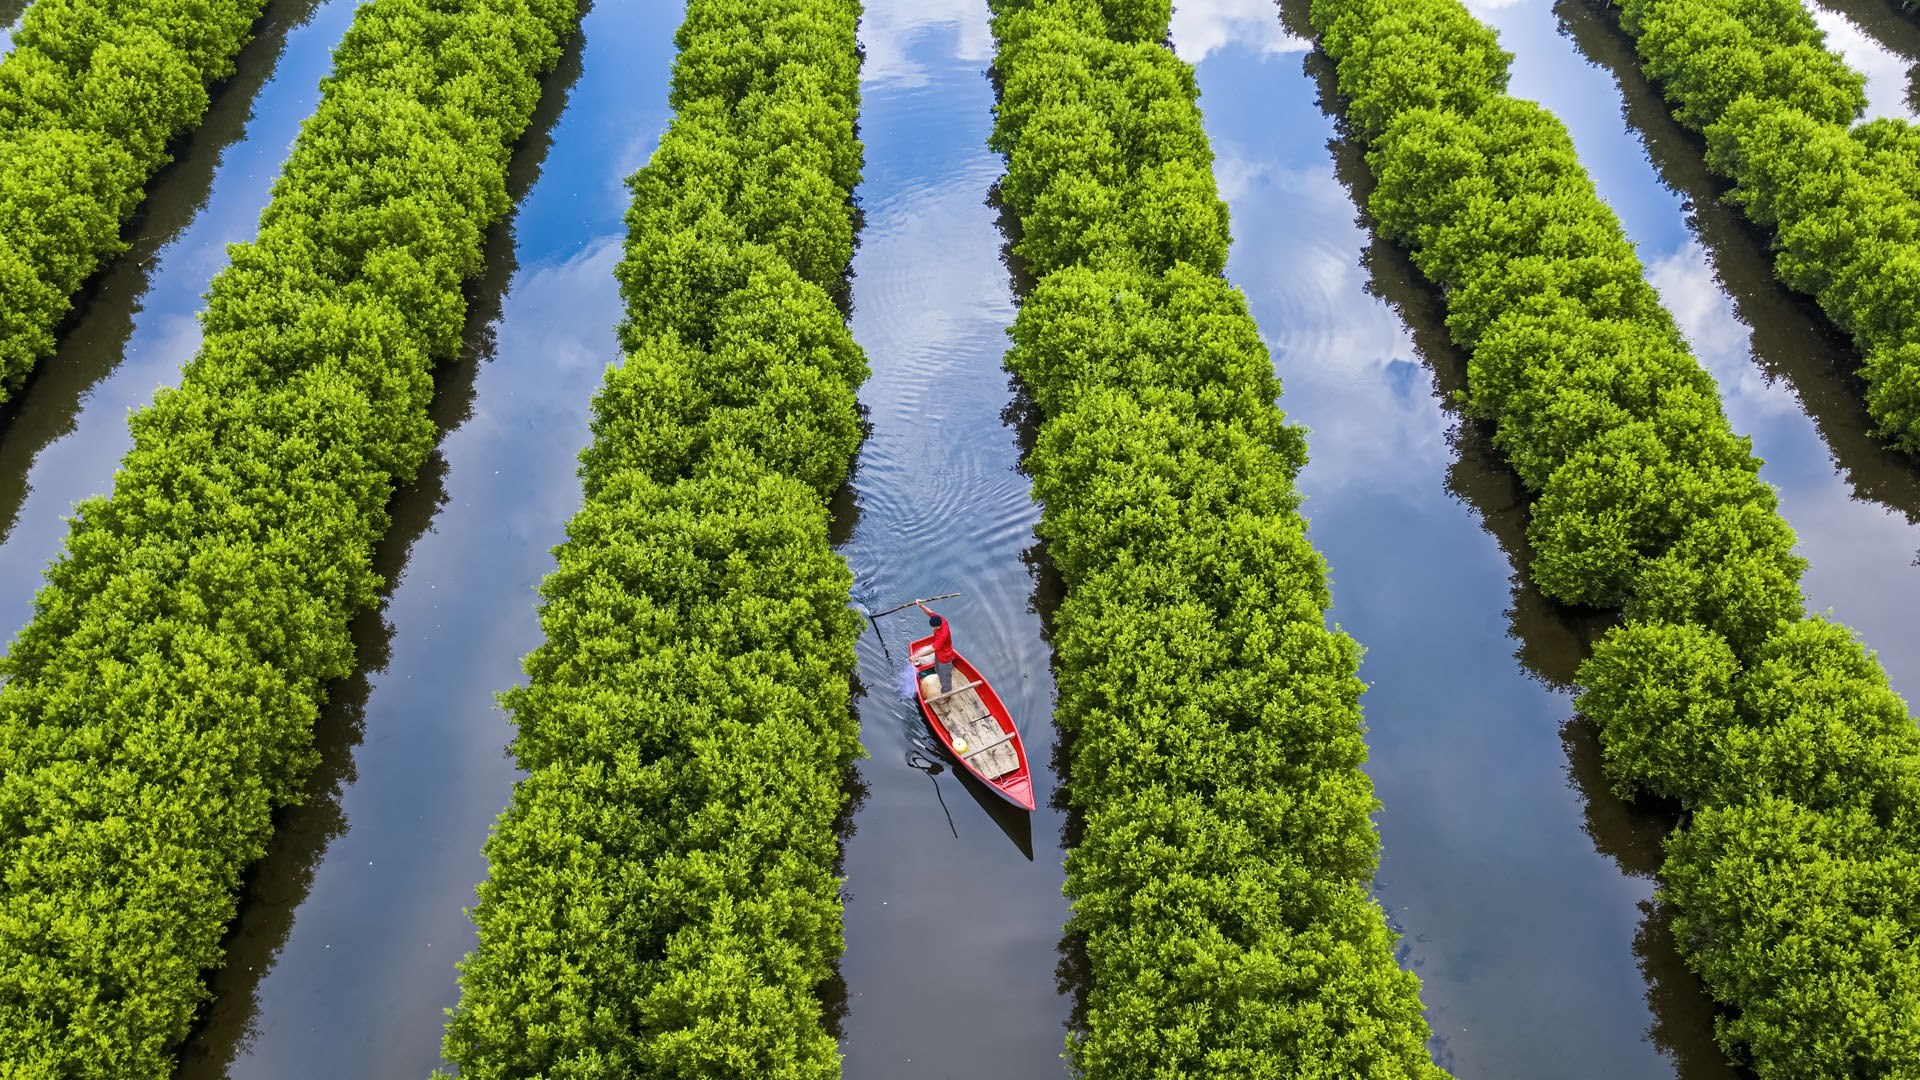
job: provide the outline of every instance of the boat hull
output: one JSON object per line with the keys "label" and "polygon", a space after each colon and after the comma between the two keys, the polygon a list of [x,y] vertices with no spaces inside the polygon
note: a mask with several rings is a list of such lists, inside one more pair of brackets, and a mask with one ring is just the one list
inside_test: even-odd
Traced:
{"label": "boat hull", "polygon": [[[931,668],[916,670],[916,691],[922,714],[937,739],[955,762],[1007,802],[1028,812],[1036,808],[1031,773],[1024,744],[1002,699],[964,656],[957,653],[953,665],[953,683],[956,688],[966,686],[951,698],[941,699]],[[920,653],[931,648],[930,636],[913,641],[909,653]],[[996,731],[974,745],[965,743],[967,732]],[[998,769],[1009,760],[998,749],[1010,746],[1015,764],[1009,769]],[[990,730],[985,720],[993,721]]]}

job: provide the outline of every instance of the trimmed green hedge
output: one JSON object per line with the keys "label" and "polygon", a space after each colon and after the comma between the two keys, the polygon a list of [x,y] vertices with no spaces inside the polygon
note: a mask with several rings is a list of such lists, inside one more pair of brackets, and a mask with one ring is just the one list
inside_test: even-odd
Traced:
{"label": "trimmed green hedge", "polygon": [[1706,136],[1709,167],[1735,184],[1728,196],[1756,224],[1775,233],[1775,273],[1790,287],[1812,296],[1862,352],[1867,407],[1882,437],[1906,452],[1920,454],[1920,130],[1903,119],[1881,119],[1854,126],[1865,106],[1864,79],[1824,46],[1824,36],[1799,0],[1623,0],[1620,13],[1650,78],[1660,85],[1682,123]]}
{"label": "trimmed green hedge", "polygon": [[1360,710],[1359,646],[1325,622],[1330,598],[1323,561],[1307,540],[1293,478],[1306,459],[1304,438],[1277,410],[1278,379],[1241,294],[1222,279],[1228,244],[1226,205],[1217,197],[1192,69],[1166,48],[1166,0],[996,0],[994,25],[1003,90],[992,145],[1008,157],[1000,194],[1022,223],[1016,250],[1037,277],[1012,329],[1008,361],[1044,417],[1027,463],[1043,513],[1039,529],[1067,589],[1055,619],[1058,719],[1072,746],[1066,795],[1084,817],[1084,836],[1067,857],[1070,932],[1084,937],[1090,968],[1085,1027],[1068,1038],[1072,1061],[1090,1078],[1189,1076],[1436,1077],[1415,978],[1394,962],[1395,939],[1368,890],[1378,853]]}
{"label": "trimmed green hedge", "polygon": [[487,845],[491,871],[474,912],[480,944],[461,964],[462,997],[446,1031],[445,1054],[464,1077],[832,1078],[841,1067],[819,995],[843,950],[835,826],[859,738],[849,701],[859,619],[848,607],[851,573],[829,545],[826,499],[843,483],[861,436],[855,391],[867,368],[833,300],[853,253],[851,193],[859,178],[857,0],[690,0],[673,77],[674,119],[649,164],[633,177],[626,258],[617,271],[627,305],[623,365],[610,369],[593,405],[593,443],[581,454],[585,499],[541,591],[545,643],[526,659],[529,683],[502,696],[518,727],[513,753],[527,773]]}
{"label": "trimmed green hedge", "polygon": [[243,872],[267,848],[273,810],[296,799],[314,757],[312,728],[330,684],[353,667],[349,620],[377,600],[372,548],[388,526],[387,501],[432,448],[431,367],[458,352],[465,313],[463,283],[482,269],[485,230],[510,209],[504,183],[509,157],[578,13],[569,0],[370,0],[357,14],[264,213],[257,241],[231,247],[232,263],[211,285],[203,346],[182,381],[132,418],[134,441],[109,496],[81,504],[30,622],[0,666],[0,1031],[0,1073],[19,1076],[164,1077],[205,993],[201,974],[217,964]]}
{"label": "trimmed green hedge", "polygon": [[1622,796],[1644,791],[1678,800],[1688,812],[1669,842],[1662,877],[1681,954],[1731,1012],[1719,1020],[1721,1043],[1766,1078],[1895,1076],[1920,1059],[1920,914],[1912,884],[1920,859],[1920,734],[1879,666],[1846,628],[1806,616],[1798,582],[1805,565],[1745,439],[1730,431],[1710,378],[1688,351],[1609,209],[1599,200],[1562,124],[1538,106],[1506,95],[1506,54],[1456,0],[1317,0],[1311,13],[1379,185],[1367,203],[1383,234],[1409,247],[1416,267],[1446,292],[1449,335],[1469,353],[1467,409],[1496,424],[1494,440],[1536,497],[1529,526],[1534,584],[1563,603],[1622,609],[1623,625],[1605,635],[1578,673],[1581,709],[1599,725],[1609,773]]}
{"label": "trimmed green hedge", "polygon": [[142,201],[149,178],[170,160],[168,143],[199,124],[209,104],[209,87],[232,75],[236,54],[246,43],[266,0],[35,0],[0,67],[0,298],[0,405],[55,346],[54,332],[69,311],[74,293],[108,259],[125,250],[120,227]]}

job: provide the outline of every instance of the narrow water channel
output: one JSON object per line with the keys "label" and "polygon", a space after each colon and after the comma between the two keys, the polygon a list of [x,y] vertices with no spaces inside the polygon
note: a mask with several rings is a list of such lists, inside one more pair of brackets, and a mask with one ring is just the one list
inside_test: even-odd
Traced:
{"label": "narrow water channel", "polygon": [[218,89],[203,124],[176,148],[175,160],[156,176],[129,230],[131,247],[88,284],[53,356],[44,359],[22,390],[0,413],[0,641],[10,641],[30,617],[43,572],[67,538],[66,519],[77,502],[110,490],[117,465],[131,445],[127,413],[148,403],[159,386],[177,382],[179,369],[199,349],[201,300],[213,276],[227,264],[226,244],[250,239],[300,124],[317,105],[319,80],[329,70],[332,51],[351,19],[357,0],[272,0],[252,40],[239,55],[236,74]]}
{"label": "narrow water channel", "polygon": [[1842,56],[1850,66],[1867,77],[1868,117],[1893,117],[1911,121],[1920,118],[1920,69],[1914,66],[1920,59],[1920,23],[1894,9],[1894,0],[1807,0],[1808,10],[1827,36],[1828,47]]}
{"label": "narrow water channel", "polygon": [[4,57],[11,50],[13,37],[19,28],[26,8],[31,0],[0,0],[0,57]]}
{"label": "narrow water channel", "polygon": [[[1367,649],[1360,672],[1371,688],[1363,700],[1384,851],[1374,888],[1402,937],[1402,963],[1422,977],[1436,1060],[1462,1078],[1717,1077],[1707,1002],[1664,976],[1672,956],[1641,928],[1660,825],[1607,796],[1591,732],[1575,720],[1568,680],[1594,627],[1569,618],[1516,577],[1513,560],[1524,557],[1521,489],[1476,430],[1462,427],[1446,401],[1464,367],[1447,344],[1436,299],[1399,255],[1356,222],[1357,205],[1372,185],[1356,149],[1338,139],[1324,63],[1259,0],[1180,6],[1172,30],[1177,51],[1198,64],[1201,104],[1236,236],[1227,274],[1242,289],[1274,355],[1288,415],[1309,428],[1310,463],[1299,478],[1314,543],[1331,565],[1335,620]],[[1305,3],[1285,5],[1286,26],[1304,27]]]}
{"label": "narrow water channel", "polygon": [[535,590],[580,498],[575,456],[588,440],[587,407],[617,349],[614,332],[623,310],[612,274],[624,236],[625,176],[646,161],[666,123],[668,72],[682,6],[601,3],[588,12],[516,153],[509,184],[519,209],[489,242],[490,272],[472,288],[468,354],[440,373],[434,409],[443,438],[417,483],[398,494],[382,567],[391,582],[384,606],[360,627],[361,675],[342,688],[320,727],[326,758],[306,807],[285,816],[274,847],[253,875],[207,1023],[183,1056],[183,1078],[423,1077],[439,1066],[443,1011],[457,1000],[455,963],[475,942],[465,910],[487,868],[480,848],[517,775],[505,750],[512,732],[493,695],[520,680],[520,659],[540,642]]}
{"label": "narrow water channel", "polygon": [[986,198],[1003,165],[985,147],[993,101],[986,5],[975,0],[869,0],[862,24],[865,178],[858,195],[866,219],[855,264],[853,327],[874,372],[860,394],[872,426],[853,475],[851,531],[840,548],[855,574],[855,600],[871,611],[950,591],[963,595],[932,605],[952,620],[956,645],[994,684],[1022,730],[1035,775],[1036,812],[1018,812],[943,766],[903,682],[907,642],[928,628],[917,611],[886,617],[860,643],[858,711],[868,758],[857,764],[864,791],[845,842],[847,1011],[842,1042],[847,1080],[994,1076],[1014,1080],[1060,1077],[1071,995],[1055,988],[1065,901],[1060,812],[1050,805],[1053,687],[1036,594],[1033,506],[1007,410],[1013,396],[1001,365],[1014,306],[996,217]]}
{"label": "narrow water channel", "polygon": [[[1607,794],[1590,728],[1573,716],[1568,679],[1596,627],[1570,618],[1524,584],[1522,493],[1477,432],[1446,404],[1462,368],[1440,329],[1435,298],[1355,217],[1370,181],[1320,102],[1328,81],[1267,0],[1180,3],[1173,39],[1200,71],[1202,105],[1237,237],[1228,275],[1246,291],[1285,385],[1288,414],[1311,429],[1305,508],[1333,574],[1334,617],[1368,649],[1362,672],[1384,851],[1376,890],[1403,935],[1403,962],[1423,977],[1438,1060],[1461,1077],[1729,1077],[1710,1041],[1712,1009],[1676,961],[1651,897],[1662,821]],[[474,297],[471,349],[440,377],[440,450],[396,502],[385,606],[358,626],[361,674],[338,689],[320,730],[325,763],[253,877],[207,1021],[182,1060],[185,1077],[423,1076],[437,1066],[441,1011],[455,1000],[454,963],[474,939],[463,911],[486,867],[479,846],[510,790],[509,725],[492,700],[538,640],[533,591],[579,495],[572,468],[621,309],[614,284],[627,174],[644,161],[666,119],[666,81],[681,7],[606,3],[592,11],[515,161],[521,205]],[[1061,950],[1062,816],[1055,807],[1044,575],[1002,357],[1015,304],[988,190],[1002,166],[987,150],[992,46],[980,0],[869,0],[865,17],[863,234],[855,265],[853,326],[874,370],[861,395],[871,423],[838,528],[867,609],[941,592],[961,649],[994,680],[1026,734],[1041,805],[1029,818],[942,769],[900,680],[907,640],[925,627],[910,611],[884,620],[860,642],[861,795],[846,837],[845,1075],[851,1080],[982,1075],[1056,1078],[1073,999]],[[1718,380],[1735,428],[1752,435],[1809,559],[1808,597],[1863,633],[1910,702],[1919,694],[1920,472],[1867,437],[1846,341],[1773,281],[1765,245],[1719,202],[1693,137],[1674,126],[1607,17],[1580,0],[1478,6],[1516,56],[1513,89],[1558,113],[1698,353]],[[199,345],[194,313],[228,242],[248,237],[354,0],[276,1],[200,130],[157,181],[129,252],[92,286],[82,314],[0,427],[0,633],[21,626],[73,502],[106,489],[127,441],[125,420]],[[1888,37],[1851,9],[1881,0],[1834,0],[1884,51]],[[1305,0],[1286,0],[1286,24],[1298,28]]]}
{"label": "narrow water channel", "polygon": [[1819,6],[1841,15],[1906,65],[1904,77],[1908,108],[1920,114],[1920,10],[1902,0],[1817,0]]}

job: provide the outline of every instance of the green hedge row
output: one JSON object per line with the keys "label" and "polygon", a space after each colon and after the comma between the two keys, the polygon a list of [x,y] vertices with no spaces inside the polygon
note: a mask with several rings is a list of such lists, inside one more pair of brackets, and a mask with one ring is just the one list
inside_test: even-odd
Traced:
{"label": "green hedge row", "polygon": [[513,753],[526,772],[486,847],[491,869],[474,912],[480,944],[461,964],[462,997],[447,1026],[445,1054],[463,1077],[832,1078],[841,1066],[820,997],[843,948],[835,829],[859,735],[849,707],[854,643],[862,624],[848,607],[851,573],[829,546],[826,499],[843,483],[861,436],[855,391],[867,368],[833,299],[853,254],[851,193],[859,178],[857,0],[690,0],[671,86],[675,117],[649,164],[634,176],[626,257],[618,272],[627,307],[624,364],[610,370],[593,406],[593,443],[581,454],[585,499],[541,591],[545,643],[526,660],[529,683],[502,697],[518,728]]}
{"label": "green hedge row", "polygon": [[29,623],[0,668],[0,1072],[12,1077],[169,1077],[172,1049],[189,1030],[246,867],[266,850],[274,809],[296,799],[314,756],[312,728],[331,681],[349,674],[354,660],[348,620],[377,600],[372,548],[388,526],[388,499],[432,449],[431,367],[458,352],[464,321],[463,281],[481,271],[485,230],[510,210],[504,179],[511,151],[578,16],[572,0],[371,0],[359,10],[263,214],[257,241],[231,247],[232,263],[211,285],[203,346],[181,381],[132,418],[134,441],[109,496],[82,503]]}
{"label": "green hedge row", "polygon": [[1862,354],[1867,406],[1882,436],[1907,453],[1920,453],[1920,130],[1903,119],[1882,119],[1851,127],[1865,107],[1864,78],[1824,48],[1824,36],[1799,0],[1622,0],[1622,25],[1634,38],[1648,75],[1662,87],[1679,121],[1707,137],[1709,166],[1736,184],[1729,195],[1756,225],[1775,231],[1775,273],[1790,287],[1813,296],[1830,318],[1851,335]]}
{"label": "green hedge row", "polygon": [[54,349],[54,332],[70,308],[73,295],[104,261],[124,251],[121,224],[138,207],[150,176],[170,160],[168,144],[200,122],[209,104],[208,87],[228,77],[266,0],[35,0],[0,67],[0,298],[0,405],[4,403],[38,361]]}
{"label": "green hedge row", "polygon": [[1892,1076],[1920,1060],[1920,913],[1911,884],[1920,865],[1920,735],[1879,666],[1846,628],[1805,616],[1798,580],[1805,566],[1746,440],[1731,432],[1710,378],[1689,353],[1614,218],[1579,164],[1564,126],[1538,106],[1505,94],[1507,55],[1456,0],[1316,0],[1311,13],[1378,185],[1367,203],[1383,234],[1410,247],[1417,268],[1446,292],[1449,334],[1469,353],[1468,410],[1497,424],[1494,439],[1536,497],[1529,525],[1534,583],[1567,604],[1623,609],[1625,624],[1606,635],[1579,672],[1581,709],[1599,724],[1610,774],[1623,795],[1643,790],[1680,801],[1688,812],[1668,846],[1662,881],[1683,955],[1730,1011],[1718,1024],[1723,1044],[1765,1077]]}
{"label": "green hedge row", "polygon": [[1084,836],[1067,857],[1070,932],[1083,937],[1090,966],[1085,1027],[1068,1038],[1072,1061],[1089,1078],[1191,1076],[1436,1077],[1415,978],[1395,963],[1395,939],[1368,890],[1378,851],[1360,708],[1359,646],[1325,622],[1330,598],[1323,561],[1307,540],[1293,477],[1306,459],[1304,439],[1274,405],[1281,389],[1242,295],[1222,279],[1228,244],[1226,208],[1217,195],[1192,69],[1166,48],[1167,0],[995,0],[1002,93],[992,145],[1008,157],[1000,194],[1022,223],[1017,249],[1037,279],[1014,324],[1008,366],[1024,381],[1043,419],[1027,463],[1043,513],[1039,529],[1067,588],[1055,620],[1058,720],[1072,748],[1066,793],[1084,818]]}

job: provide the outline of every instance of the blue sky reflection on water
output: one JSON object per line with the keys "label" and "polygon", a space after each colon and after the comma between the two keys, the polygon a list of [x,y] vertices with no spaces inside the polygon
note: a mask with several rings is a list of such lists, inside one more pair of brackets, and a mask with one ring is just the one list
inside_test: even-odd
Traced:
{"label": "blue sky reflection on water", "polygon": [[[1245,290],[1287,389],[1281,406],[1311,430],[1305,508],[1333,576],[1336,619],[1361,642],[1384,853],[1376,888],[1424,985],[1441,1061],[1462,1077],[1715,1076],[1697,1053],[1702,1015],[1649,1002],[1641,903],[1650,893],[1642,825],[1595,784],[1563,683],[1580,638],[1512,579],[1512,512],[1499,471],[1458,446],[1434,388],[1435,364],[1409,329],[1422,292],[1391,257],[1363,262],[1370,243],[1326,145],[1335,132],[1303,67],[1307,44],[1286,34],[1270,0],[1181,0],[1173,37],[1200,69],[1204,108],[1237,238],[1228,275]],[[252,968],[214,1006],[222,1076],[424,1075],[437,1062],[442,1008],[454,1000],[453,963],[473,940],[463,909],[485,868],[478,848],[512,781],[507,722],[492,702],[538,639],[532,592],[579,497],[573,462],[620,311],[614,281],[627,174],[644,162],[666,120],[666,73],[679,6],[603,3],[588,14],[582,72],[513,232],[514,260],[488,358],[471,372],[431,476],[406,504],[417,526],[380,619],[338,793],[336,835],[282,838],[297,850],[249,902],[268,930],[235,948]],[[862,394],[876,424],[855,481],[859,513],[846,551],[866,600],[966,582],[969,651],[1015,673],[1037,767],[1044,767],[1052,689],[1025,564],[1034,514],[998,412],[1008,396],[998,363],[1012,309],[985,194],[1001,166],[985,149],[992,43],[980,0],[870,0],[863,24],[868,160],[855,322],[876,374]],[[935,1075],[990,1067],[1002,1077],[1057,1077],[1066,1001],[1051,981],[1061,921],[1058,816],[1042,807],[1022,855],[1015,836],[948,779],[944,806],[899,761],[910,740],[884,682],[892,670],[872,636],[861,643],[870,799],[848,851],[848,1078]],[[1898,690],[1920,695],[1920,663],[1898,646],[1920,638],[1917,504],[1860,497],[1842,474],[1885,465],[1830,445],[1801,402],[1812,389],[1755,364],[1767,341],[1725,285],[1727,252],[1702,243],[1685,195],[1664,185],[1622,112],[1616,79],[1581,56],[1544,0],[1475,4],[1516,54],[1513,88],[1559,113],[1697,353],[1719,380],[1735,429],[1752,434],[1809,558],[1808,593],[1881,647]],[[126,444],[124,419],[197,348],[199,298],[231,239],[245,239],[353,5],[335,0],[290,32],[282,62],[176,241],[158,251],[125,311],[125,360],[77,398],[71,432],[35,451],[0,541],[0,621],[19,626],[72,501],[105,487]],[[1010,902],[990,955],[1005,971],[943,959],[945,903],[977,909],[986,895]],[[1839,15],[1819,14],[1835,45],[1873,76],[1874,109],[1897,115],[1906,63]],[[973,1001],[1017,967],[996,1045],[971,1045],[939,1024],[938,995]]]}
{"label": "blue sky reflection on water", "polygon": [[[1529,589],[1512,592],[1504,629],[1473,615],[1503,607],[1508,560],[1455,519],[1461,514],[1514,542],[1518,527],[1496,497],[1448,511],[1444,489],[1501,488],[1474,453],[1446,468],[1445,416],[1429,396],[1406,393],[1407,326],[1365,292],[1369,287],[1431,305],[1430,293],[1408,282],[1401,259],[1373,257],[1382,274],[1368,283],[1352,208],[1322,145],[1332,133],[1288,49],[1253,29],[1271,4],[1215,0],[1176,17],[1175,43],[1200,66],[1205,109],[1238,239],[1228,274],[1247,291],[1287,387],[1283,407],[1312,429],[1312,463],[1301,478],[1316,543],[1333,566],[1337,617],[1369,650],[1363,669],[1385,848],[1379,891],[1409,935],[1408,961],[1423,975],[1445,1062],[1462,1075],[1721,1075],[1705,1029],[1708,1015],[1635,903],[1649,892],[1650,825],[1594,783],[1591,740],[1564,724],[1571,702],[1542,685],[1530,701],[1503,629],[1536,674],[1563,680],[1578,655],[1577,635],[1554,627]],[[1703,247],[1704,189],[1671,190],[1648,158],[1645,132],[1624,122],[1621,84],[1582,55],[1544,1],[1473,4],[1516,55],[1512,92],[1538,99],[1568,123],[1581,157],[1637,246],[1653,283],[1717,381],[1735,429],[1751,435],[1812,565],[1805,582],[1814,609],[1831,608],[1880,650],[1895,686],[1913,700],[1920,674],[1903,643],[1920,635],[1912,467],[1871,449],[1835,393],[1858,393],[1823,363],[1831,331],[1770,283],[1764,253],[1715,218]],[[1668,157],[1698,156],[1683,135],[1654,132]],[[1626,91],[1642,120],[1660,104],[1629,79]]]}
{"label": "blue sky reflection on water", "polygon": [[0,57],[4,57],[11,49],[14,35],[19,31],[27,5],[26,0],[0,0]]}
{"label": "blue sky reflection on water", "polygon": [[1848,65],[1865,76],[1868,101],[1867,118],[1889,117],[1911,121],[1920,117],[1909,94],[1910,74],[1915,58],[1900,55],[1865,30],[1844,11],[1809,1],[1807,9],[1826,36],[1828,49],[1839,54]]}
{"label": "blue sky reflection on water", "polygon": [[[242,54],[243,72],[217,95],[204,126],[178,149],[175,162],[152,182],[131,250],[96,277],[83,310],[18,398],[17,414],[0,427],[0,633],[8,641],[29,618],[44,568],[62,549],[73,504],[111,489],[115,468],[132,444],[126,414],[150,402],[158,386],[177,382],[179,369],[200,348],[198,317],[208,283],[227,262],[225,245],[254,237],[259,214],[303,119],[313,111],[334,44],[342,37],[355,9],[352,0],[297,1],[276,4],[270,17],[298,24],[278,30],[285,43],[276,50],[251,46]],[[244,80],[259,86],[242,90],[234,85]]]}

